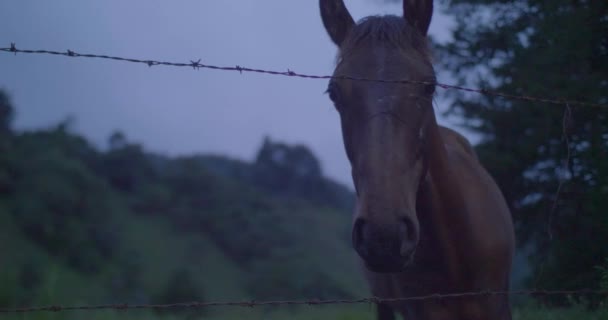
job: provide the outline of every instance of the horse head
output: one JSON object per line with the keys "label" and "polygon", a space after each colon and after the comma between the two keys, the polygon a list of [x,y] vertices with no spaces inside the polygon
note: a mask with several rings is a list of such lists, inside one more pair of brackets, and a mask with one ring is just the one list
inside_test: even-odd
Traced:
{"label": "horse head", "polygon": [[[357,196],[352,232],[352,245],[369,270],[382,273],[403,271],[413,259],[419,239],[420,228],[416,210],[417,191],[427,172],[427,154],[425,140],[429,124],[434,121],[432,99],[435,88],[435,75],[427,45],[427,33],[433,10],[432,0],[405,0],[403,6],[404,16],[372,16],[355,23],[342,0],[320,0],[321,17],[326,31],[339,50],[335,69],[327,91],[340,116],[344,147],[352,170],[352,177]],[[363,81],[359,79],[384,80],[390,81]]]}

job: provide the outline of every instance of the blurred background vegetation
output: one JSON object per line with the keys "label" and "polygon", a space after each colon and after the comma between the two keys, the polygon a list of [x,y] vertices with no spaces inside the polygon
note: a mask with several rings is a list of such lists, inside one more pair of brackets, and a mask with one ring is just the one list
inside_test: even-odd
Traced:
{"label": "blurred background vegetation", "polygon": [[195,155],[171,158],[147,152],[142,146],[130,141],[120,131],[110,135],[106,151],[97,150],[83,138],[70,131],[70,121],[64,121],[48,129],[17,133],[11,130],[10,123],[14,110],[7,93],[0,91],[1,128],[0,215],[1,241],[0,306],[35,305],[57,303],[103,303],[107,302],[160,303],[200,300],[351,298],[365,294],[364,285],[349,245],[350,223],[353,194],[347,188],[325,178],[316,157],[303,145],[289,146],[268,138],[263,141],[255,162],[248,163],[215,155]]}
{"label": "blurred background vegetation", "polygon": [[[120,132],[110,135],[107,147],[101,150],[70,130],[70,119],[45,129],[17,132],[10,125],[17,112],[8,92],[0,91],[0,307],[59,304],[164,303],[197,300],[352,298],[369,295],[349,243],[350,217],[354,196],[350,190],[324,177],[321,164],[305,145],[287,145],[269,138],[261,142],[256,160],[250,163],[217,155],[195,155],[172,157],[152,153]],[[580,289],[608,289],[608,108],[548,105],[540,102],[525,102],[448,90],[452,103],[449,113],[480,140],[476,147],[481,159],[499,183],[513,211],[520,250],[514,273],[513,288]],[[561,0],[543,1],[444,0],[456,23],[453,42],[435,46],[437,71],[446,72],[459,84],[519,94],[608,103],[608,3],[604,1]],[[90,312],[86,318],[233,318],[372,319],[374,309],[364,306],[293,307],[242,309],[216,308],[174,311]],[[608,319],[603,296],[515,299],[515,319]],[[78,319],[83,314],[69,312],[16,315],[7,319]],[[561,180],[563,184],[558,197],[556,192]]]}

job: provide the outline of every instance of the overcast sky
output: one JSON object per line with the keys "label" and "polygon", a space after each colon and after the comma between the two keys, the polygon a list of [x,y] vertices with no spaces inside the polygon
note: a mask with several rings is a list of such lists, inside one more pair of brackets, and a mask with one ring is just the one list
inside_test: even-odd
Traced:
{"label": "overcast sky", "polygon": [[[172,155],[198,153],[214,153],[247,160],[252,160],[265,135],[289,143],[305,143],[320,158],[326,175],[352,186],[348,163],[343,150],[338,115],[324,92],[328,80],[302,79],[268,75],[158,66],[150,68],[144,65],[106,60],[53,56],[0,53],[0,87],[8,91],[17,110],[16,129],[44,128],[72,115],[76,120],[74,129],[102,148],[110,133],[118,129],[123,131],[131,141],[142,143],[147,150]],[[140,1],[106,0],[102,1],[60,0],[48,1],[6,0],[0,2],[0,47],[8,47],[12,41],[21,49],[73,50],[80,53],[93,53],[145,59],[186,62],[200,58],[202,63],[229,66],[240,66],[323,75],[331,75],[336,50],[322,26],[317,0],[238,0]],[[356,20],[371,14],[401,14],[401,4],[383,4],[378,0],[346,0],[346,5]],[[448,41],[451,21],[436,8],[430,32],[439,41]],[[440,102],[437,111],[445,109]]]}

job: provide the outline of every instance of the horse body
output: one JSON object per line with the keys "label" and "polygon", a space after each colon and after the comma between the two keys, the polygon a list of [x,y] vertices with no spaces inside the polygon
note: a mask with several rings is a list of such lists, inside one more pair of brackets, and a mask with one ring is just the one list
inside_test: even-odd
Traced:
{"label": "horse body", "polygon": [[[350,162],[357,198],[352,231],[353,247],[360,257],[373,295],[382,298],[404,298],[410,296],[485,291],[506,291],[509,287],[509,277],[514,247],[514,235],[510,212],[497,185],[478,160],[469,142],[460,134],[437,124],[432,104],[432,97],[435,87],[435,76],[426,45],[426,37],[433,10],[432,0],[404,0],[404,16],[369,17],[356,24],[341,0],[320,0],[321,15],[325,27],[333,42],[339,47],[338,62],[327,91],[340,115],[345,151]],[[391,320],[398,312],[407,319],[438,320],[511,320],[509,300],[507,295],[478,295],[444,299],[413,300],[378,304],[377,315],[380,320]],[[409,84],[389,82],[356,81],[351,78],[413,80]]]}
{"label": "horse body", "polygon": [[[492,291],[506,291],[509,287],[509,273],[511,265],[514,239],[510,213],[498,188],[486,171],[479,163],[475,154],[465,138],[448,128],[438,127],[446,150],[451,171],[454,175],[451,184],[442,175],[434,179],[432,166],[429,170],[429,174],[419,189],[417,210],[421,228],[420,239],[413,263],[404,271],[397,273],[379,273],[363,268],[374,296],[381,298],[394,298],[465,292]],[[378,319],[385,320],[392,319],[392,310],[402,314],[405,319],[430,319],[434,320],[453,319],[487,319],[506,320],[511,318],[507,296],[494,296],[476,296],[441,300],[431,299],[411,303],[393,302],[378,307]],[[441,253],[447,249],[441,244],[447,241],[460,242],[460,239],[442,239],[440,235],[443,232],[436,227],[442,222],[434,221],[434,217],[444,220],[443,216],[455,213],[447,211],[440,205],[445,201],[437,190],[438,183],[456,191],[444,196],[450,197],[459,196],[465,201],[467,219],[457,218],[451,228],[456,234],[468,232],[463,238],[469,242],[459,244],[467,249],[459,263],[450,269],[449,257]],[[467,224],[458,228],[455,224]]]}

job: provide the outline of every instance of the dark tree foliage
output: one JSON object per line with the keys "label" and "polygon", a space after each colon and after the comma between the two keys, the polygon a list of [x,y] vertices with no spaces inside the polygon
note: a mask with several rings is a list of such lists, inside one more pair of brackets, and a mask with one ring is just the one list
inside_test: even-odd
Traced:
{"label": "dark tree foliage", "polygon": [[112,213],[119,211],[113,193],[103,179],[92,173],[84,161],[98,154],[81,138],[70,134],[61,125],[49,131],[22,134],[14,139],[6,169],[10,177],[10,208],[20,226],[27,235],[51,254],[62,258],[75,268],[84,272],[97,272],[104,264],[104,260],[112,256],[115,249],[119,229]]}
{"label": "dark tree foliage", "polygon": [[8,95],[5,91],[0,90],[0,137],[4,137],[10,133],[11,129],[11,124],[14,114],[14,109]]}
{"label": "dark tree foliage", "polygon": [[288,194],[295,194],[302,193],[310,195],[316,188],[322,187],[321,170],[319,162],[305,146],[297,146],[291,147],[281,143],[272,142],[269,138],[266,138],[258,153],[255,164],[256,168],[255,178],[258,183],[266,188]]}
{"label": "dark tree foliage", "polygon": [[279,142],[274,142],[267,136],[258,152],[254,167],[252,180],[257,185],[273,193],[290,197],[301,197],[318,204],[326,204],[343,210],[350,211],[354,200],[351,193],[342,187],[323,177],[320,163],[309,148],[303,145],[290,146]]}
{"label": "dark tree foliage", "polygon": [[100,165],[100,169],[103,175],[108,177],[112,186],[124,192],[133,193],[137,191],[136,188],[143,186],[148,181],[154,178],[154,171],[152,166],[143,150],[143,147],[137,144],[128,142],[124,134],[120,132],[114,132],[109,139],[109,151],[103,155]]}
{"label": "dark tree foliage", "polygon": [[14,114],[14,110],[9,95],[4,91],[0,90],[0,193],[7,192],[10,185],[9,174],[6,169],[8,165],[10,145],[12,138],[11,124]]}
{"label": "dark tree foliage", "polygon": [[[481,141],[476,147],[482,162],[497,180],[511,206],[516,224],[519,247],[531,244],[537,249],[530,259],[533,269],[529,285],[551,289],[598,288],[601,274],[597,269],[608,255],[608,108],[584,107],[519,101],[450,90],[450,97],[454,99],[448,114],[462,116],[466,127],[481,137]],[[608,104],[608,2],[575,0],[523,0],[513,1],[491,0],[448,0],[448,12],[457,19],[452,42],[438,47],[436,63],[462,84],[509,93]],[[562,181],[561,193],[556,192]]]}

